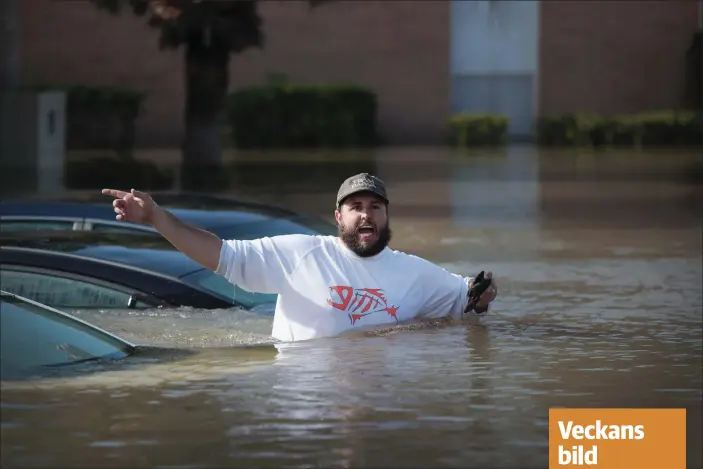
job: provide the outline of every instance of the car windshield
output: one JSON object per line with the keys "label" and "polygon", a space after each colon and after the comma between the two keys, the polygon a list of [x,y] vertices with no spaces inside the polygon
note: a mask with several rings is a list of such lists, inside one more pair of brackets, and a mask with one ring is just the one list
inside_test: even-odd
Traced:
{"label": "car windshield", "polygon": [[38,367],[62,365],[103,358],[125,358],[133,353],[134,346],[67,314],[38,306],[15,296],[3,294],[1,298],[0,321],[0,368],[3,374],[20,372],[24,370]]}
{"label": "car windshield", "polygon": [[310,218],[297,218],[293,219],[282,218],[278,219],[274,219],[263,222],[216,226],[208,228],[222,238],[227,239],[233,239],[248,240],[282,235],[297,234],[320,235],[337,235],[337,229],[332,225],[324,221]]}
{"label": "car windshield", "polygon": [[[185,220],[190,223],[210,231],[224,239],[234,239],[247,240],[282,235],[297,234],[320,235],[337,235],[337,227],[325,221],[313,218],[301,217],[294,218],[280,218],[267,220],[262,222],[229,224],[225,223],[211,225],[207,223],[196,222]],[[105,223],[95,220],[91,222],[93,232],[112,233],[133,233],[158,236],[158,232],[146,230],[142,227],[131,225],[119,225],[112,223]]]}
{"label": "car windshield", "polygon": [[272,294],[256,293],[250,292],[232,284],[223,277],[208,270],[201,270],[182,277],[184,282],[205,290],[227,301],[240,304],[244,307],[249,309],[269,306],[273,308],[277,300],[277,294]]}

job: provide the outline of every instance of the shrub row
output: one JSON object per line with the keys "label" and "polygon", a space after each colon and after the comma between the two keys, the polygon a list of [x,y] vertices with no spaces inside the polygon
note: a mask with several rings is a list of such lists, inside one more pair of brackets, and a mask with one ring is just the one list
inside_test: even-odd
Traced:
{"label": "shrub row", "polygon": [[571,114],[559,116],[546,116],[538,119],[536,131],[538,144],[548,146],[635,146],[633,147],[660,145],[703,145],[703,114],[689,111],[660,111],[607,117],[587,114]]}
{"label": "shrub row", "polygon": [[[703,112],[696,113],[692,111],[661,111],[634,114],[630,115],[601,116],[590,114],[570,114],[555,116],[545,116],[536,120],[535,135],[538,144],[546,146],[629,146],[633,147],[663,145],[688,145],[693,146],[703,144]],[[462,147],[480,145],[498,145],[506,142],[509,119],[501,115],[463,113],[452,116],[448,122],[448,137],[450,145]]]}
{"label": "shrub row", "polygon": [[484,114],[460,113],[450,117],[448,121],[448,128],[447,135],[449,145],[457,147],[463,147],[485,145],[495,145],[502,144],[507,142],[507,134],[509,122],[509,118],[500,115]]}
{"label": "shrub row", "polygon": [[[233,146],[241,149],[264,148],[364,147],[377,145],[379,141],[376,122],[377,104],[375,93],[365,88],[351,85],[300,85],[284,83],[273,83],[236,90],[228,96],[226,128]],[[548,146],[606,146],[703,145],[703,112],[679,111],[660,111],[627,115],[607,116],[579,113],[539,117],[534,125],[537,144]],[[135,142],[135,122],[141,111],[145,96],[143,92],[124,87],[56,86],[37,86],[35,90],[61,90],[67,93],[67,145],[69,149],[110,149],[124,157],[131,157]],[[487,113],[460,113],[450,117],[447,123],[447,140],[451,146],[503,145],[508,139],[509,117]]]}
{"label": "shrub row", "polygon": [[[236,148],[304,148],[327,147],[357,147],[372,146],[378,143],[376,124],[377,103],[375,93],[362,87],[347,85],[297,85],[284,83],[247,87],[231,93],[228,98],[226,132]],[[145,94],[136,90],[121,87],[61,86],[40,85],[31,87],[33,91],[57,90],[67,92],[67,147],[74,150],[109,149],[122,156],[131,156],[135,142],[135,122],[141,112]]]}
{"label": "shrub row", "polygon": [[244,88],[230,94],[228,106],[228,123],[231,133],[230,137],[235,147],[244,149],[257,148],[297,148],[371,146],[377,144],[376,119],[377,104],[374,92],[361,87],[342,85],[315,85],[272,84]]}

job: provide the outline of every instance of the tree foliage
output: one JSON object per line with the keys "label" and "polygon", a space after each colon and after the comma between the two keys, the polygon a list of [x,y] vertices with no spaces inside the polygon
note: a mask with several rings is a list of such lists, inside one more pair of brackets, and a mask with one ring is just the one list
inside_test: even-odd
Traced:
{"label": "tree foliage", "polygon": [[[189,43],[203,41],[233,53],[239,53],[250,47],[263,47],[264,43],[262,28],[262,20],[258,13],[257,0],[91,0],[99,8],[118,15],[124,8],[130,8],[135,15],[148,18],[147,24],[160,30],[159,46],[163,49],[173,49]],[[325,0],[313,0],[314,4]]]}
{"label": "tree foliage", "polygon": [[[229,77],[228,63],[230,55],[240,53],[249,48],[264,48],[263,21],[258,11],[258,0],[89,0],[99,8],[118,16],[123,10],[130,10],[137,16],[147,18],[146,23],[159,31],[159,44],[161,49],[174,49],[184,46],[185,68],[185,104],[184,108],[185,126],[184,142],[182,146],[184,163],[189,164],[197,162],[203,169],[202,174],[190,168],[182,173],[190,179],[182,182],[183,187],[191,188],[209,184],[218,173],[216,168],[221,164],[221,126],[224,116]],[[307,4],[312,8],[332,0],[308,0]],[[214,173],[208,172],[213,168]]]}

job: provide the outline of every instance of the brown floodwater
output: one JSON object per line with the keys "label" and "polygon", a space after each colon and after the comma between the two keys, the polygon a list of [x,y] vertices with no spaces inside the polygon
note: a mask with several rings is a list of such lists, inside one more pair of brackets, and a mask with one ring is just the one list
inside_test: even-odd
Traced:
{"label": "brown floodwater", "polygon": [[548,409],[552,407],[686,407],[688,467],[702,467],[703,278],[701,152],[538,152],[528,147],[512,147],[505,151],[458,154],[436,149],[384,149],[369,155],[340,155],[333,162],[289,163],[290,157],[278,154],[241,158],[230,168],[237,185],[232,190],[331,218],[337,185],[351,171],[372,170],[387,182],[391,198],[392,247],[419,254],[457,273],[472,275],[483,269],[494,271],[501,294],[483,320],[418,328],[398,328],[377,334],[285,344],[270,339],[271,315],[234,310],[78,311],[73,313],[148,348],[122,363],[92,364],[39,379],[2,382],[2,425],[0,460],[2,467],[430,467],[547,467]]}

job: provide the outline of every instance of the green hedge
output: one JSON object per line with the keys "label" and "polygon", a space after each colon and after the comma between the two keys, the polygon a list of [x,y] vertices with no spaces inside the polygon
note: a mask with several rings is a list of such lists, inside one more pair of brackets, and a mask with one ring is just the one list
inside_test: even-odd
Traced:
{"label": "green hedge", "polygon": [[357,86],[335,85],[304,85],[282,84],[256,86],[240,89],[230,94],[228,105],[228,124],[231,131],[231,140],[234,146],[241,149],[260,148],[292,148],[353,147],[371,146],[377,143],[376,117],[377,107],[376,97],[373,92]]}
{"label": "green hedge", "polygon": [[136,125],[136,120],[142,110],[142,106],[146,95],[140,91],[125,87],[108,87],[75,85],[68,86],[40,85],[32,88],[36,91],[44,91],[57,90],[66,92],[67,101],[67,148],[71,150],[95,149],[108,150],[113,150],[122,157],[131,157],[135,145]]}
{"label": "green hedge", "polygon": [[451,116],[448,122],[448,141],[451,146],[460,147],[464,147],[482,145],[497,145],[507,143],[507,133],[509,122],[509,118],[502,115],[461,113]]}
{"label": "green hedge", "polygon": [[602,116],[587,114],[571,114],[559,116],[546,116],[538,119],[536,131],[539,144],[549,146],[629,146],[633,147],[663,145],[703,145],[703,113],[684,111],[661,111],[628,115]]}

